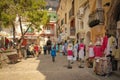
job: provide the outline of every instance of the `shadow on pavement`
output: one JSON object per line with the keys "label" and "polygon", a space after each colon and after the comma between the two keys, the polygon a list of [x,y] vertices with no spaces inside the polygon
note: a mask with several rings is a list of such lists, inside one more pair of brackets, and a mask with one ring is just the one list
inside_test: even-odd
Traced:
{"label": "shadow on pavement", "polygon": [[[55,62],[52,62],[52,59],[50,55],[41,55],[36,59],[39,60],[40,60],[40,62],[37,68],[37,70],[45,76],[45,79],[42,80],[100,80],[98,79],[93,76],[91,76],[91,75],[88,71],[87,72],[85,68],[80,69],[79,67],[78,69],[78,64],[76,63],[72,64],[72,69],[68,69],[67,66],[67,60],[66,56],[62,56],[58,54],[56,57],[56,58]],[[87,76],[89,77],[86,77]]]}

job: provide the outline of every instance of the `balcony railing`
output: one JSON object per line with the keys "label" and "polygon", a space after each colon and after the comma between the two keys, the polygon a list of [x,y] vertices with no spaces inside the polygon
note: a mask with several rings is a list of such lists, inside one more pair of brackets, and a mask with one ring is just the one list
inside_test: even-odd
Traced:
{"label": "balcony railing", "polygon": [[89,16],[89,26],[92,27],[93,27],[99,24],[104,24],[104,10],[101,8],[96,9],[93,13],[92,12]]}

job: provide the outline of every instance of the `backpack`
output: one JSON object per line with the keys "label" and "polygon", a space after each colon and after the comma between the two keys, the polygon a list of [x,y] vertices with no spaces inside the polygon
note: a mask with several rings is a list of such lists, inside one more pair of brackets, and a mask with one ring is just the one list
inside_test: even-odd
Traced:
{"label": "backpack", "polygon": [[48,40],[47,43],[47,45],[51,45],[51,40]]}

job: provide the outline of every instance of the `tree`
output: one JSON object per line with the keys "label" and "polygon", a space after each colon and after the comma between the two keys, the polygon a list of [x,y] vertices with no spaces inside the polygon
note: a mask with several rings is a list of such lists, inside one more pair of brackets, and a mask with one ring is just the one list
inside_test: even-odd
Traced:
{"label": "tree", "polygon": [[[39,25],[43,24],[44,25],[48,22],[47,11],[43,10],[45,9],[45,4],[46,4],[44,0],[3,0],[5,1],[1,1],[0,4],[0,21],[3,23],[0,25],[4,26],[3,25],[8,27],[8,25],[10,26],[12,25],[14,30],[13,31],[15,30],[15,22],[14,24],[15,20],[17,14],[19,18],[20,27],[21,31],[21,36],[22,34],[20,41],[23,37],[24,38],[25,33],[27,32],[30,27],[34,26],[35,28],[39,28]],[[28,25],[28,26],[27,30],[24,32],[23,33],[22,24],[22,19],[24,19],[31,24]],[[14,34],[15,36],[15,33]]]}
{"label": "tree", "polygon": [[17,11],[13,5],[13,2],[10,0],[11,1],[5,0],[4,1],[0,1],[0,23],[1,21],[0,26],[4,27],[8,27],[12,26],[13,28],[13,34],[14,38],[12,39],[15,39],[15,27],[14,22],[16,17],[16,13]]}
{"label": "tree", "polygon": [[[18,14],[17,12],[19,19],[20,25],[22,36],[21,38],[23,38],[28,29],[32,26],[36,27],[34,28],[39,28],[39,25],[44,24],[46,24],[48,20],[47,16],[47,12],[43,9],[45,9],[45,1],[43,0],[15,0],[15,3],[18,9]],[[21,19],[25,19],[26,21],[30,23],[28,26],[27,30],[23,33],[22,27],[22,23]]]}
{"label": "tree", "polygon": [[[4,1],[0,1],[0,17],[1,25],[6,27],[10,26],[8,27],[12,26],[13,28],[13,34],[15,39],[15,22],[16,16],[17,14],[19,19],[18,21],[20,25],[21,33],[22,36],[21,37],[18,44],[21,44],[21,42],[24,37],[24,36],[30,27],[32,27],[39,28],[39,27],[41,24],[44,25],[48,22],[49,18],[47,16],[47,11],[45,10],[45,6],[46,4],[44,0],[2,0]],[[25,32],[23,32],[22,20],[26,20],[24,21],[29,22],[28,26]]]}

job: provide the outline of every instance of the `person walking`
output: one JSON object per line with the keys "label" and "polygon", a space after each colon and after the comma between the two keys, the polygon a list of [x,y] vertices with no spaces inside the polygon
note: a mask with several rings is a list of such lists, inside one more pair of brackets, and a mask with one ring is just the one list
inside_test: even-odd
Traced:
{"label": "person walking", "polygon": [[47,51],[47,46],[45,44],[43,47],[44,53],[44,55],[48,54],[46,53]]}
{"label": "person walking", "polygon": [[50,37],[48,37],[47,44],[46,42],[48,53],[49,54],[50,54],[52,42],[50,39]]}
{"label": "person walking", "polygon": [[81,43],[79,45],[79,57],[80,63],[79,68],[84,68],[84,61],[85,51],[84,53],[85,46],[83,42],[83,40],[81,40]]}
{"label": "person walking", "polygon": [[56,48],[54,44],[51,49],[51,51],[52,61],[55,62],[56,52]]}

